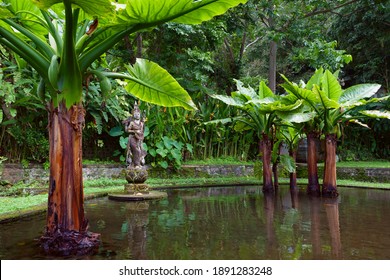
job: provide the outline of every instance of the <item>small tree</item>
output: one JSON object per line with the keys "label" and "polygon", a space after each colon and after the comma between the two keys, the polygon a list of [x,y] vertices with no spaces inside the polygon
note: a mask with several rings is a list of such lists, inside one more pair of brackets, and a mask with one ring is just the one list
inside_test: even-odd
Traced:
{"label": "small tree", "polygon": [[262,81],[260,84],[258,94],[250,87],[247,88],[243,86],[242,82],[237,81],[237,85],[238,91],[233,92],[231,96],[217,95],[211,96],[229,105],[237,107],[243,112],[243,116],[239,116],[233,119],[245,127],[252,129],[257,133],[259,139],[259,152],[262,156],[263,174],[263,192],[273,192],[272,174],[271,163],[271,158],[274,140],[273,138],[275,121],[277,120],[277,112],[286,112],[296,109],[302,105],[302,101],[298,100],[292,103],[287,99],[281,96],[274,94],[268,86]]}
{"label": "small tree", "polygon": [[95,75],[100,81],[103,94],[111,89],[108,76],[127,80],[126,90],[133,95],[145,101],[169,107],[180,106],[191,110],[196,108],[189,95],[168,72],[154,63],[146,60],[139,60],[133,65],[128,65],[126,74],[116,74],[90,70],[90,66],[103,54],[126,36],[142,30],[146,30],[168,21],[189,24],[198,24],[224,12],[232,7],[245,2],[245,0],[207,0],[199,1],[187,0],[143,1],[123,0],[113,2],[106,0],[2,0],[0,4],[0,42],[23,58],[37,71],[41,78],[39,93],[49,112],[50,172],[50,179],[46,233],[43,239],[46,249],[63,251],[74,248],[89,248],[96,245],[99,236],[87,233],[88,221],[84,218],[82,167],[82,133],[85,112],[82,103],[83,81],[89,74]]}
{"label": "small tree", "polygon": [[[311,107],[317,116],[315,119],[317,124],[325,138],[325,164],[323,182],[322,195],[333,197],[338,195],[337,187],[336,160],[336,156],[337,138],[341,136],[342,132],[341,126],[347,121],[354,121],[364,114],[366,117],[389,118],[389,112],[368,111],[362,106],[370,102],[376,102],[388,98],[388,96],[381,99],[371,98],[379,89],[381,85],[375,84],[362,84],[353,86],[343,90],[337,79],[337,73],[333,74],[328,70],[318,69],[310,80],[308,84],[301,87],[288,81],[284,76],[286,82],[284,88],[298,98],[305,100]],[[366,100],[368,98],[372,99]]]}

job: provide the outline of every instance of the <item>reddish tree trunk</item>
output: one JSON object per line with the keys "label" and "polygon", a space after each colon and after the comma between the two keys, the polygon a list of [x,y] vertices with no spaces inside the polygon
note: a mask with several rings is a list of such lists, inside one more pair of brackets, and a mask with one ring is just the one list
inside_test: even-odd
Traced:
{"label": "reddish tree trunk", "polygon": [[63,102],[56,108],[51,107],[49,113],[49,131],[50,153],[50,170],[47,221],[46,232],[42,239],[44,249],[51,252],[65,253],[67,254],[75,250],[79,253],[84,250],[94,247],[98,244],[98,235],[87,232],[88,222],[85,218],[84,213],[83,179],[82,176],[82,130],[84,123],[84,119],[85,111],[81,105],[75,105],[68,109]]}
{"label": "reddish tree trunk", "polygon": [[338,195],[337,187],[336,156],[337,140],[335,134],[327,134],[325,137],[325,146],[326,144],[325,153],[326,151],[325,158],[325,166],[324,171],[323,184],[322,195],[328,197],[337,197]]}
{"label": "reddish tree trunk", "polygon": [[[291,172],[290,175],[290,190],[297,190],[297,177],[296,172]],[[290,149],[289,151],[289,155],[294,159],[294,162],[296,162],[297,151],[295,150]]]}
{"label": "reddish tree trunk", "polygon": [[317,150],[316,141],[318,137],[319,136],[315,133],[311,133],[307,134],[307,157],[308,179],[307,194],[312,195],[319,196],[320,194],[320,187],[318,179],[317,157]]}
{"label": "reddish tree trunk", "polygon": [[273,192],[274,190],[272,180],[271,156],[272,152],[272,143],[268,136],[267,135],[263,133],[262,140],[261,138],[260,145],[260,149],[261,149],[260,153],[262,154],[263,172],[263,192]]}

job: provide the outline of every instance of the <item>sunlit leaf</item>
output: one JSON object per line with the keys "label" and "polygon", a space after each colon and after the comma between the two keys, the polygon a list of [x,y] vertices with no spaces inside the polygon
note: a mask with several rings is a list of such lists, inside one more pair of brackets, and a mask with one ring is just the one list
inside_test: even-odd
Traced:
{"label": "sunlit leaf", "polygon": [[166,0],[162,1],[150,0],[128,0],[126,7],[126,21],[130,24],[147,24],[156,25],[169,19],[171,21],[187,24],[198,24],[204,21],[209,20],[215,16],[223,14],[229,9],[241,3],[245,3],[247,0],[200,0],[196,1],[192,0]]}
{"label": "sunlit leaf", "polygon": [[237,107],[242,108],[243,108],[245,104],[240,100],[238,98],[234,98],[230,96],[224,95],[210,95],[211,97],[219,100],[223,102],[228,105]]}
{"label": "sunlit leaf", "polygon": [[123,78],[127,78],[128,82],[126,86],[126,90],[133,95],[142,100],[148,102],[162,106],[171,107],[181,106],[188,110],[195,110],[197,109],[190,96],[172,76],[164,69],[154,62],[142,59],[137,59],[137,62],[132,66],[128,66],[127,69],[130,76],[123,76]]}
{"label": "sunlit leaf", "polygon": [[390,119],[390,111],[386,111],[372,110],[367,110],[359,112],[369,117],[374,118],[381,118]]}
{"label": "sunlit leaf", "polygon": [[[114,5],[112,5],[110,0],[67,0],[69,1],[73,4],[78,6],[85,12],[93,16],[107,16],[111,13],[112,13],[114,9]],[[39,8],[43,9],[47,9],[56,4],[61,3],[64,1],[62,0],[32,0]]]}
{"label": "sunlit leaf", "polygon": [[320,99],[323,106],[327,109],[331,109],[331,108],[335,109],[340,107],[340,104],[336,101],[328,97],[328,94],[327,94],[316,85],[314,85],[313,90],[313,91]]}
{"label": "sunlit leaf", "polygon": [[327,69],[322,77],[321,84],[321,92],[326,95],[327,99],[329,99],[333,101],[338,102],[340,97],[342,93],[342,89],[340,84],[335,76],[328,70]]}
{"label": "sunlit leaf", "polygon": [[376,84],[360,84],[358,85],[352,86],[348,88],[344,91],[340,97],[339,102],[342,103],[342,106],[349,106],[354,105],[354,104],[359,102],[361,99],[368,98],[372,96],[378,91],[381,86],[382,85]]}
{"label": "sunlit leaf", "polygon": [[270,88],[266,85],[264,81],[261,81],[259,87],[259,98],[262,99],[270,97],[274,97],[275,95]]}

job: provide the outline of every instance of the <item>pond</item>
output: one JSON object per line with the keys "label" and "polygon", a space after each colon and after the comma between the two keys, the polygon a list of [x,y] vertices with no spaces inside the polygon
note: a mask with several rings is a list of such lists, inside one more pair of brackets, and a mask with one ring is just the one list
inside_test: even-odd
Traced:
{"label": "pond", "polygon": [[[85,207],[91,231],[101,233],[102,244],[96,255],[70,258],[97,259],[190,259],[197,260],[234,259],[390,259],[390,191],[376,190],[340,188],[340,196],[336,199],[310,198],[303,192],[291,194],[287,187],[281,187],[275,196],[265,196],[259,187],[223,187],[168,190],[168,198],[159,201],[141,202],[118,202],[103,198],[87,201]],[[41,253],[36,241],[42,234],[46,216],[42,214],[9,223],[0,224],[0,259],[49,259],[54,258]]]}

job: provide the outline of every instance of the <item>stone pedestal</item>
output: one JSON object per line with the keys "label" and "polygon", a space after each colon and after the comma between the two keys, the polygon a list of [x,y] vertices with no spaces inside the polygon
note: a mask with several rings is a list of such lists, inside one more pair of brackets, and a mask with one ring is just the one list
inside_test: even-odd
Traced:
{"label": "stone pedestal", "polygon": [[149,186],[145,182],[148,176],[148,172],[144,166],[138,167],[128,167],[126,170],[126,179],[128,183],[125,186],[123,193],[108,194],[109,199],[121,201],[139,201],[156,199],[160,199],[165,197],[168,195],[164,192],[152,191],[149,190]]}
{"label": "stone pedestal", "polygon": [[142,166],[138,167],[128,167],[126,170],[126,179],[129,184],[142,184],[146,181],[148,177],[148,173],[146,167]]}
{"label": "stone pedestal", "polygon": [[126,184],[125,187],[125,192],[131,194],[136,193],[140,193],[145,194],[149,193],[149,186],[146,184],[134,184],[130,183],[132,184]]}

